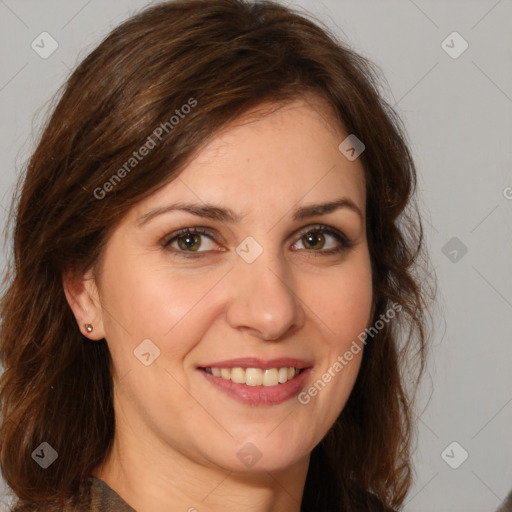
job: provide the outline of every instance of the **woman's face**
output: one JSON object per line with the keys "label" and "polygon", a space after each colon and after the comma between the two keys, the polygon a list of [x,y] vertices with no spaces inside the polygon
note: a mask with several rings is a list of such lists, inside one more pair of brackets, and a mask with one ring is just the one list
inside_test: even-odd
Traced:
{"label": "woman's face", "polygon": [[[337,146],[347,137],[324,103],[315,97],[295,102],[254,121],[232,124],[210,142],[174,181],[130,210],[113,232],[105,248],[96,285],[90,288],[96,307],[93,319],[95,338],[105,337],[112,355],[117,429],[126,442],[140,443],[140,449],[236,471],[285,469],[307,456],[329,430],[341,412],[354,385],[362,357],[358,336],[371,322],[372,290],[371,267],[365,227],[365,183],[361,161],[347,159]],[[311,211],[311,207],[344,200],[339,208]],[[202,233],[176,235],[183,228],[201,229]],[[289,366],[304,369],[294,379]],[[186,210],[191,203],[196,214]],[[351,349],[353,358],[343,357]]]}

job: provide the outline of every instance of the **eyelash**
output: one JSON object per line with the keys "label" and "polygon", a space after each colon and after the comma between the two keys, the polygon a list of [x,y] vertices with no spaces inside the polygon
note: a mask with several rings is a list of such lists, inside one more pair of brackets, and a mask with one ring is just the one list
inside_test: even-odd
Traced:
{"label": "eyelash", "polygon": [[[354,242],[348,238],[345,234],[335,229],[325,225],[317,224],[303,229],[298,234],[297,242],[304,236],[311,233],[317,233],[328,234],[334,237],[340,244],[337,248],[325,250],[304,249],[314,254],[314,256],[327,256],[340,253],[350,249],[354,246]],[[206,236],[217,243],[215,237],[210,229],[201,227],[191,227],[182,229],[165,238],[161,245],[174,256],[189,258],[194,258],[201,257],[201,253],[206,253],[211,251],[186,252],[180,249],[168,248],[175,240],[185,235],[194,234],[198,234]]]}

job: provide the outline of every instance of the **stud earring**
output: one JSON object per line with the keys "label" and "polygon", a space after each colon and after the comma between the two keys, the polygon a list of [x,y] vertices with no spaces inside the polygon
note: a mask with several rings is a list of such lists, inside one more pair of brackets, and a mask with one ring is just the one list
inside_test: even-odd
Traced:
{"label": "stud earring", "polygon": [[93,326],[90,324],[84,324],[84,326],[87,332],[90,333],[93,331]]}

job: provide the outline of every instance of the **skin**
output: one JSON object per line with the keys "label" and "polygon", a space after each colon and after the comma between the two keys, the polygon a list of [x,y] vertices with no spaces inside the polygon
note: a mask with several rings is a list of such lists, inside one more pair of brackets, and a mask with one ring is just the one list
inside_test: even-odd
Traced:
{"label": "skin", "polygon": [[[264,115],[240,118],[210,140],[176,179],[130,210],[112,232],[95,273],[91,270],[80,279],[64,278],[65,293],[82,332],[92,340],[106,338],[112,356],[116,423],[114,449],[93,475],[103,480],[137,511],[299,512],[311,450],[320,442],[343,409],[359,372],[362,350],[305,406],[295,397],[277,405],[253,406],[235,401],[208,382],[196,367],[235,357],[298,357],[312,362],[313,368],[304,390],[320,378],[370,324],[372,309],[371,265],[366,236],[364,171],[359,159],[350,162],[337,148],[347,134],[322,99],[309,95],[267,111],[264,104],[251,113]],[[158,215],[140,227],[136,220],[148,211],[180,200],[228,207],[244,218],[238,223],[221,222],[178,211]],[[293,211],[300,206],[331,201],[345,196],[353,201],[363,216],[348,208],[293,222]],[[182,227],[210,227],[216,240],[204,235],[193,237],[196,259],[178,256],[187,250],[175,240],[171,248],[163,249],[161,241]],[[353,241],[353,246],[334,255],[321,252],[341,245],[330,233],[313,241],[304,236],[316,223],[336,228]],[[142,340],[150,338],[161,354],[147,367],[132,353]],[[264,249],[254,262],[248,263],[234,250],[249,235]],[[251,468],[244,465],[236,454],[248,441],[256,446],[262,457]],[[93,333],[86,333],[83,323],[93,324]]]}

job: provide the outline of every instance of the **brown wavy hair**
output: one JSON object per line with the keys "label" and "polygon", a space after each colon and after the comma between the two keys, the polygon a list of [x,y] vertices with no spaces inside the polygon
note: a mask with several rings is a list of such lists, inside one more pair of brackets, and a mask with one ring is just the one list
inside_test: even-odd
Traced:
{"label": "brown wavy hair", "polygon": [[[367,146],[361,156],[367,187],[367,236],[373,271],[374,322],[396,303],[402,310],[368,342],[352,395],[331,430],[312,452],[303,497],[303,510],[350,511],[399,509],[412,483],[411,448],[414,439],[413,396],[425,367],[428,344],[428,307],[434,292],[427,279],[428,261],[424,248],[422,225],[415,195],[416,172],[400,119],[379,92],[380,75],[376,68],[312,17],[273,2],[250,2],[243,0],[189,0],[162,3],[145,9],[118,26],[78,66],[60,91],[13,199],[11,214],[13,249],[1,305],[0,357],[5,370],[0,379],[1,426],[0,431],[0,464],[4,478],[18,499],[13,510],[78,510],[88,502],[88,479],[109,453],[114,435],[113,385],[110,354],[105,339],[93,344],[80,333],[63,291],[62,276],[66,270],[80,275],[98,262],[109,233],[129,208],[176,178],[196,152],[226,124],[263,102],[283,103],[312,92],[328,101],[345,132],[356,134]],[[98,192],[156,129],[192,98],[197,104],[155,146],[147,156],[103,194]],[[56,449],[59,456],[47,471],[35,464],[30,455],[43,440]]]}

